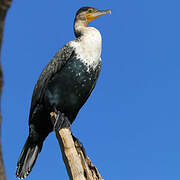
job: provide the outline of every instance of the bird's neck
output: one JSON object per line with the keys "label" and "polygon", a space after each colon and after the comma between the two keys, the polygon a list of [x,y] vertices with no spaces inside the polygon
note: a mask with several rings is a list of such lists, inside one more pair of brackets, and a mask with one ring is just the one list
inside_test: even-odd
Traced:
{"label": "bird's neck", "polygon": [[84,35],[84,34],[86,30],[87,28],[88,30],[88,22],[84,20],[85,21],[81,20],[75,20],[74,23],[74,31],[76,38],[79,38]]}
{"label": "bird's neck", "polygon": [[91,67],[96,68],[98,63],[99,63],[100,59],[102,43],[102,40],[100,32],[95,28],[93,27],[89,27],[82,24],[84,23],[80,23],[76,24],[76,22],[74,26],[74,31],[76,35],[76,40],[71,41],[70,45],[74,48],[79,60],[80,59],[83,62],[88,66]]}
{"label": "bird's neck", "polygon": [[87,25],[86,21],[75,21],[74,26],[74,32],[76,36],[76,41],[77,39],[79,43],[80,41],[82,45],[83,43],[84,48],[87,47],[91,49],[99,49],[100,51],[101,47],[102,40],[100,32],[95,28],[93,27],[88,27],[88,23]]}

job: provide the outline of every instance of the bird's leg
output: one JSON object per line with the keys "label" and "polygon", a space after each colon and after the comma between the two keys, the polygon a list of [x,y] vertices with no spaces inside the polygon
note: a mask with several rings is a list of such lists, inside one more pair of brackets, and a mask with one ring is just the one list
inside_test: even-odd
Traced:
{"label": "bird's leg", "polygon": [[70,121],[69,121],[68,117],[66,117],[64,113],[62,113],[55,108],[57,107],[53,107],[53,111],[50,113],[52,125],[53,125],[53,130],[58,131],[61,129],[66,127],[70,127],[71,125]]}
{"label": "bird's leg", "polygon": [[86,159],[87,155],[85,149],[83,145],[79,140],[78,138],[77,138],[72,134],[73,139],[75,143],[76,145],[77,143],[77,147],[80,148],[83,153],[83,154]]}

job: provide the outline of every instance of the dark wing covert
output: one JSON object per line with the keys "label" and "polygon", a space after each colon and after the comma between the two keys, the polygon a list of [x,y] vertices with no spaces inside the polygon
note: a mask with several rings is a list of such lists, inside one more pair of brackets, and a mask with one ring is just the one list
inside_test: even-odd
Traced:
{"label": "dark wing covert", "polygon": [[37,104],[41,103],[44,95],[44,92],[50,79],[54,76],[54,74],[61,70],[61,69],[67,61],[68,60],[69,60],[73,53],[74,49],[67,44],[63,47],[63,48],[59,50],[56,54],[46,66],[42,72],[36,84],[33,92],[31,105],[30,116],[31,116],[33,111]]}

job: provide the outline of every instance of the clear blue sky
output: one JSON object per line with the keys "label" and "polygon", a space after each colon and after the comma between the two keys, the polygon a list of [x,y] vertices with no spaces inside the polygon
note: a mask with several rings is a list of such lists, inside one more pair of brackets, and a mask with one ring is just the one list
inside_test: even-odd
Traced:
{"label": "clear blue sky", "polygon": [[[48,62],[63,45],[74,38],[72,25],[75,13],[81,6],[90,6],[102,9],[112,9],[112,15],[103,16],[89,24],[99,29],[103,38],[102,58],[103,62],[102,71],[95,90],[81,111],[72,127],[74,134],[83,142],[88,154],[106,180],[180,180],[180,174],[180,19],[180,0],[142,0],[86,1],[82,0],[66,1],[62,0],[44,1],[30,0],[32,1],[14,1],[7,16],[2,53],[2,60],[4,72],[4,85],[2,103],[3,120],[2,131],[2,138],[4,158],[7,176],[8,180],[15,180],[16,163],[28,134],[28,118],[33,88],[42,70]],[[68,179],[55,134],[51,133],[46,140],[35,166],[27,180],[49,180]]]}

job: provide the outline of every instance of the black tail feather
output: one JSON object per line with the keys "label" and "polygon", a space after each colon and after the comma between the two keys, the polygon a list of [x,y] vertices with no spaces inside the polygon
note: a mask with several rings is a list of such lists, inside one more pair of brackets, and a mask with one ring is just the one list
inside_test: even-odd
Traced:
{"label": "black tail feather", "polygon": [[42,141],[35,143],[32,141],[30,137],[28,137],[21,153],[17,164],[16,176],[21,179],[22,179],[28,176],[34,165],[38,156],[38,155],[42,148],[43,141]]}

